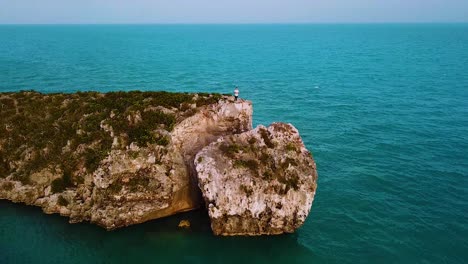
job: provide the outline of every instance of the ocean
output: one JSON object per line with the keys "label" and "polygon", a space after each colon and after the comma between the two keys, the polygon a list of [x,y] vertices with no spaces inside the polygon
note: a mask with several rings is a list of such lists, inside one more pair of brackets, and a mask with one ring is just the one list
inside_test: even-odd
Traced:
{"label": "ocean", "polygon": [[[207,213],[203,209],[109,232],[88,223],[69,224],[64,217],[43,214],[39,208],[0,201],[0,263],[325,263],[468,263],[468,24],[296,24],[289,25],[0,25],[0,91],[34,90],[48,92],[155,90],[232,93],[235,86],[239,87],[240,97],[254,101],[254,126],[278,121],[291,123],[298,128],[307,148],[313,152],[318,168],[318,188],[311,212],[305,224],[294,234],[266,237],[216,237],[211,234]],[[193,225],[189,231],[176,228],[180,219],[189,219]]]}

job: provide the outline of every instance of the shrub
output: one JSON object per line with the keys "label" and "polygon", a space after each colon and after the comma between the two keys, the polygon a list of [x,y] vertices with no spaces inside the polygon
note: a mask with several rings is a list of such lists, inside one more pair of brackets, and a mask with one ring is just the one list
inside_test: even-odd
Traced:
{"label": "shrub", "polygon": [[288,151],[292,151],[297,152],[297,148],[296,148],[294,143],[290,142],[286,145],[286,150]]}
{"label": "shrub", "polygon": [[173,128],[176,122],[175,116],[158,111],[148,111],[141,113],[142,121],[135,125],[127,129],[127,134],[129,138],[130,142],[136,142],[140,146],[145,146],[148,144],[156,144],[160,145],[165,146],[169,143],[169,138],[165,136],[160,135],[153,132],[158,125],[163,124],[166,130],[171,131]]}
{"label": "shrub", "polygon": [[21,172],[17,172],[13,173],[13,175],[12,179],[16,181],[18,181],[25,185],[30,183],[30,172],[26,172],[22,171]]}
{"label": "shrub", "polygon": [[109,193],[115,194],[120,192],[123,186],[117,182],[113,182],[108,188],[108,190],[111,192]]}
{"label": "shrub", "polygon": [[235,144],[221,144],[219,147],[219,148],[224,155],[230,157],[230,158],[234,158],[235,154],[239,152],[241,148],[240,147],[239,145]]}
{"label": "shrub", "polygon": [[180,110],[185,112],[186,111],[191,109],[191,104],[187,102],[185,102],[181,104],[179,108]]}
{"label": "shrub", "polygon": [[234,162],[234,166],[237,167],[244,167],[249,169],[253,172],[257,172],[259,164],[258,163],[256,160],[235,160]]}
{"label": "shrub", "polygon": [[129,182],[128,183],[129,190],[132,192],[138,191],[139,187],[145,186],[144,187],[148,186],[150,179],[146,177],[142,176],[136,176],[138,177],[131,178]]}
{"label": "shrub", "polygon": [[298,163],[296,162],[297,161],[289,157],[288,156],[285,160],[285,162],[281,165],[285,168],[289,167],[289,165],[296,166],[298,166]]}
{"label": "shrub", "polygon": [[67,206],[69,203],[70,202],[61,195],[58,196],[57,204],[61,206]]}
{"label": "shrub", "polygon": [[0,178],[4,178],[7,177],[10,171],[10,169],[8,164],[4,159],[3,161],[2,156],[0,152]]}
{"label": "shrub", "polygon": [[65,170],[61,178],[58,178],[52,181],[51,185],[51,189],[52,193],[56,193],[63,192],[66,188],[74,186],[73,185],[71,172]]}
{"label": "shrub", "polygon": [[8,109],[13,109],[15,106],[14,101],[11,99],[7,98],[3,98],[1,99],[0,100],[0,110],[3,111],[7,110]]}
{"label": "shrub", "polygon": [[146,94],[147,96],[151,96],[151,104],[154,105],[159,105],[165,107],[171,107],[178,108],[182,103],[187,102],[192,102],[193,98],[193,94],[181,93],[173,93],[161,91],[159,92],[147,92]]}
{"label": "shrub", "polygon": [[260,128],[262,129],[259,129],[260,134],[266,146],[270,148],[274,148],[275,145],[274,144],[271,140],[270,137],[270,132],[264,128]]}
{"label": "shrub", "polygon": [[170,140],[168,136],[163,136],[159,137],[156,141],[156,143],[157,145],[166,146],[169,144]]}
{"label": "shrub", "polygon": [[288,175],[285,174],[278,177],[278,181],[286,185],[286,191],[292,188],[293,189],[297,191],[299,188],[299,176],[296,174],[294,174]]}
{"label": "shrub", "polygon": [[128,153],[131,158],[134,159],[138,158],[138,157],[140,153],[139,151],[129,151]]}
{"label": "shrub", "polygon": [[253,189],[249,187],[244,185],[240,185],[240,190],[244,192],[248,198],[249,197],[253,194]]}
{"label": "shrub", "polygon": [[64,170],[62,177],[63,183],[64,183],[66,187],[72,186],[73,184],[72,179],[72,175],[70,171],[68,170]]}
{"label": "shrub", "polygon": [[156,125],[161,124],[165,126],[166,130],[170,131],[172,130],[174,126],[176,121],[175,116],[174,116],[170,114],[166,114],[160,111],[146,111],[141,114],[142,118],[142,122],[138,125],[144,127],[142,128],[150,129]]}
{"label": "shrub", "polygon": [[107,114],[107,113],[104,112],[103,114],[102,112],[98,114],[92,114],[86,117],[83,122],[83,129],[86,131],[93,131],[100,130],[100,127],[101,121],[105,119]]}
{"label": "shrub", "polygon": [[137,126],[129,129],[127,133],[130,142],[134,142],[143,147],[149,144],[147,143],[152,144],[156,142],[156,138],[153,134],[152,131],[150,131],[141,126]]}
{"label": "shrub", "polygon": [[258,140],[254,137],[252,137],[248,139],[248,143],[252,145],[256,143],[257,141]]}
{"label": "shrub", "polygon": [[222,95],[218,94],[209,94],[199,93],[199,97],[200,96],[196,102],[197,107],[212,104],[217,103],[222,97]]}
{"label": "shrub", "polygon": [[128,135],[130,142],[134,142],[143,147],[147,146],[147,144],[155,144],[163,146],[165,146],[169,144],[170,140],[168,136],[164,136],[144,128],[144,127],[139,126],[128,130]]}
{"label": "shrub", "polygon": [[87,171],[91,173],[95,171],[99,166],[100,162],[107,156],[108,152],[104,150],[100,149],[96,149],[88,148],[84,155],[85,160],[85,164]]}
{"label": "shrub", "polygon": [[81,176],[77,176],[76,178],[75,176],[76,183],[79,184],[83,184],[84,182],[84,178]]}
{"label": "shrub", "polygon": [[269,171],[265,171],[267,172],[264,172],[263,177],[265,180],[270,180],[274,177],[273,176]]}
{"label": "shrub", "polygon": [[51,184],[51,189],[52,193],[58,193],[64,191],[66,187],[63,181],[64,180],[60,178],[56,178],[58,179],[53,180]]}
{"label": "shrub", "polygon": [[270,156],[266,153],[262,153],[260,156],[260,160],[262,164],[267,165],[270,160]]}

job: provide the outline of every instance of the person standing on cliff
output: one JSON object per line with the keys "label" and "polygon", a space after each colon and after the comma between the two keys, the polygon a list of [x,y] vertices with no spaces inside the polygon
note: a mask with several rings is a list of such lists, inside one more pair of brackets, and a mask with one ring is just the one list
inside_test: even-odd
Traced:
{"label": "person standing on cliff", "polygon": [[237,101],[239,95],[239,91],[238,87],[235,87],[234,92],[235,101]]}

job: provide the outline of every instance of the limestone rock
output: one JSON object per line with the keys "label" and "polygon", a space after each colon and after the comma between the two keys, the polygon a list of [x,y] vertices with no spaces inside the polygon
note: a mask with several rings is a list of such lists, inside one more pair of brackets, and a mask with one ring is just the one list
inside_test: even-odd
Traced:
{"label": "limestone rock", "polygon": [[[42,94],[34,92],[0,93],[0,198],[41,207],[46,214],[56,213],[69,217],[71,223],[89,221],[110,230],[198,208],[205,200],[214,233],[220,235],[257,235],[293,232],[303,224],[310,210],[315,193],[317,176],[315,163],[303,143],[297,130],[290,124],[275,123],[268,127],[260,126],[252,131],[252,103],[244,100],[234,101],[227,96],[218,95],[136,91],[132,92],[57,94]],[[181,226],[187,226],[187,222],[180,222]]]}
{"label": "limestone rock", "polygon": [[33,92],[0,94],[0,198],[42,207],[45,213],[57,213],[70,217],[70,222],[90,221],[108,229],[114,229],[198,208],[202,203],[193,162],[194,157],[198,151],[221,136],[252,130],[252,102],[241,100],[235,102],[226,96],[158,92],[54,94],[46,95]]}
{"label": "limestone rock", "polygon": [[183,228],[187,229],[190,228],[190,221],[188,220],[181,220],[178,225],[179,228]]}
{"label": "limestone rock", "polygon": [[317,178],[316,165],[311,154],[305,147],[296,128],[289,124],[279,123],[274,123],[268,127],[260,126],[253,130],[239,134],[226,136],[217,140],[201,150],[195,157],[195,162],[199,183],[208,211],[213,232],[217,235],[256,235],[289,233],[293,232],[303,224],[310,211],[317,185]]}

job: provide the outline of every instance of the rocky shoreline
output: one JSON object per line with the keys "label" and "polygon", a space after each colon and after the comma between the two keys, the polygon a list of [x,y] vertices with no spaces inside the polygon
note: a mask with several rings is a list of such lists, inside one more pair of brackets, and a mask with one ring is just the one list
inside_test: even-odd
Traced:
{"label": "rocky shoreline", "polygon": [[290,233],[302,225],[309,213],[316,189],[317,176],[315,163],[310,152],[306,150],[297,130],[290,124],[275,123],[267,128],[262,126],[252,129],[252,103],[245,100],[233,101],[230,97],[217,94],[196,94],[155,92],[51,94],[41,94],[36,92],[0,93],[0,198],[42,207],[45,213],[57,213],[69,217],[71,223],[89,221],[110,230],[195,209],[206,204],[211,220],[213,232],[218,235],[252,235]]}

